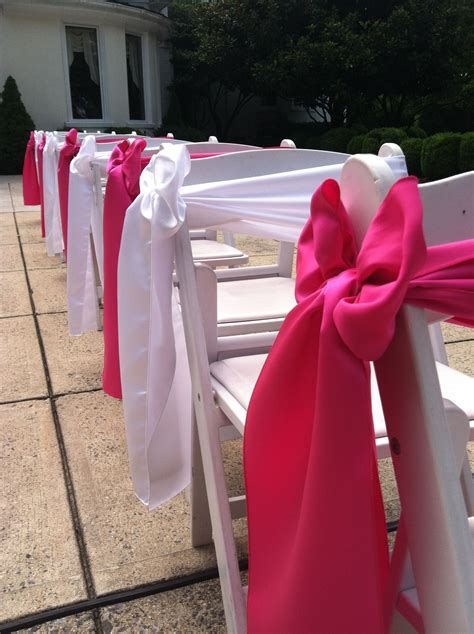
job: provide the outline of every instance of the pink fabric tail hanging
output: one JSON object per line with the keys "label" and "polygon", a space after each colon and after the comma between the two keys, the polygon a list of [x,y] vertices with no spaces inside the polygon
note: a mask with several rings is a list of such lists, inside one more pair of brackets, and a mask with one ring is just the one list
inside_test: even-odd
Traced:
{"label": "pink fabric tail hanging", "polygon": [[35,154],[35,144],[34,131],[31,131],[29,139],[26,148],[24,160],[22,176],[23,196],[24,204],[28,206],[31,205],[40,205],[40,192],[36,167]]}
{"label": "pink fabric tail hanging", "polygon": [[[246,422],[244,451],[249,533],[249,569],[248,632],[384,633],[383,599],[389,564],[384,512],[378,476],[371,406],[369,361],[380,359],[393,337],[396,315],[404,301],[453,316],[453,322],[474,327],[474,240],[426,248],[422,226],[422,208],[416,180],[410,176],[395,183],[379,209],[357,254],[351,223],[341,201],[337,182],[325,181],[312,196],[311,217],[301,235],[298,247],[296,290],[298,304],[288,315],[272,348],[251,399]],[[353,518],[348,529],[346,517]]]}
{"label": "pink fabric tail hanging", "polygon": [[78,134],[76,129],[71,129],[66,135],[63,146],[60,151],[57,174],[58,174],[58,188],[62,231],[65,257],[67,260],[67,237],[68,215],[69,172],[71,162],[78,152],[77,140]]}
{"label": "pink fabric tail hanging", "polygon": [[38,146],[37,151],[38,168],[39,186],[40,197],[41,213],[41,235],[44,239],[45,235],[45,228],[44,209],[43,186],[43,153],[46,141],[46,136],[44,133]]}
{"label": "pink fabric tail hanging", "polygon": [[113,151],[107,167],[108,175],[104,204],[103,232],[104,262],[104,313],[103,317],[104,349],[103,390],[109,395],[116,398],[122,398],[118,342],[117,295],[117,272],[119,252],[125,214],[129,206],[138,195],[139,191],[139,181],[142,168],[142,160],[141,156],[146,144],[145,140],[138,138],[130,146],[127,140],[123,141],[116,146]]}

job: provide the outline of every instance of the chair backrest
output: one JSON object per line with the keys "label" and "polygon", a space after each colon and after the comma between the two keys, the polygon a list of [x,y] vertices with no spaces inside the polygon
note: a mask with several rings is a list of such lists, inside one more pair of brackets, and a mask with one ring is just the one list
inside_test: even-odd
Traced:
{"label": "chair backrest", "polygon": [[188,146],[190,153],[195,153],[232,152],[240,152],[242,151],[258,149],[258,146],[232,143],[221,143],[217,141],[212,141],[210,140],[206,142],[201,142],[189,143]]}
{"label": "chair backrest", "polygon": [[185,180],[184,185],[188,185],[239,178],[254,177],[269,174],[299,170],[303,169],[343,163],[350,156],[346,154],[316,150],[296,149],[289,148],[284,150],[274,149],[268,149],[250,150],[201,159],[192,163],[192,168]]}
{"label": "chair backrest", "polygon": [[[425,316],[422,309],[404,305],[398,317],[394,339],[380,360],[374,363],[389,437],[397,440],[397,451],[394,455],[394,465],[419,601],[426,631],[474,631],[474,574],[472,564],[472,547],[465,507],[450,439]],[[381,159],[370,155],[354,155],[344,166],[341,178],[341,196],[352,221],[357,242],[361,242],[380,203],[394,179]],[[424,224],[429,234],[432,229],[440,242],[447,242],[453,234],[450,224],[460,222],[450,215],[451,203],[444,208],[444,215],[432,215],[428,210],[424,215]]]}

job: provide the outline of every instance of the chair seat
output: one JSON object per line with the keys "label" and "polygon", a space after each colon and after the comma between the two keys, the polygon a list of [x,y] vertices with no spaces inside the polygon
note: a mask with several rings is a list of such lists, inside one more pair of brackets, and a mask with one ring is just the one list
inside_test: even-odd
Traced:
{"label": "chair seat", "polygon": [[294,294],[295,290],[295,279],[280,277],[268,277],[266,278],[238,280],[218,283],[217,288],[218,323],[240,322],[284,318],[296,303]]}
{"label": "chair seat", "polygon": [[[213,386],[220,405],[223,398],[226,402],[222,408],[229,417],[229,401],[226,397],[225,391],[229,393],[238,404],[238,417],[242,418],[242,412],[247,410],[254,386],[257,380],[267,356],[266,354],[235,357],[212,363],[210,367],[211,374],[214,379]],[[436,363],[443,398],[451,401],[467,414],[469,419],[474,421],[474,378],[465,375],[441,363]],[[374,426],[376,439],[386,437],[386,430],[383,412],[374,372],[371,372],[372,402]],[[231,417],[232,422],[237,422]],[[246,421],[242,420],[241,425]]]}
{"label": "chair seat", "polygon": [[198,239],[191,241],[193,259],[201,261],[232,258],[238,258],[240,259],[246,257],[244,253],[236,248],[221,242],[205,239]]}

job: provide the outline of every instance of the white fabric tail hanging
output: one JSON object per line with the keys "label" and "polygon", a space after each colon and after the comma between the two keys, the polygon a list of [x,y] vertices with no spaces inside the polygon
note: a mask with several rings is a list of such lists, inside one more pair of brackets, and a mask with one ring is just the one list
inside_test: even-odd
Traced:
{"label": "white fabric tail hanging", "polygon": [[46,142],[43,153],[43,186],[44,208],[45,238],[48,256],[52,256],[63,253],[64,248],[62,236],[58,186],[57,174],[58,160],[56,150],[58,143],[57,139],[54,133],[46,132]]}

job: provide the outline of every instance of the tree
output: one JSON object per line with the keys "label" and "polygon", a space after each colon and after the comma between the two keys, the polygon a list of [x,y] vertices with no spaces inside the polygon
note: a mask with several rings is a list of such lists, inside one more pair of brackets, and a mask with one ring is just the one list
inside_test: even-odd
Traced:
{"label": "tree", "polygon": [[34,124],[23,103],[15,80],[10,75],[6,81],[3,90],[0,94],[0,173],[5,174],[16,174],[21,173],[26,145],[28,140],[30,131],[34,129]]}
{"label": "tree", "polygon": [[175,33],[172,39],[175,76],[173,88],[179,96],[183,111],[190,118],[188,122],[197,127],[206,123],[206,115],[210,116],[217,134],[226,138],[236,117],[255,96],[274,89],[273,82],[261,81],[260,66],[273,58],[276,50],[289,41],[292,32],[303,29],[303,19],[306,0],[221,0],[216,0],[208,3],[178,6],[174,8]]}

